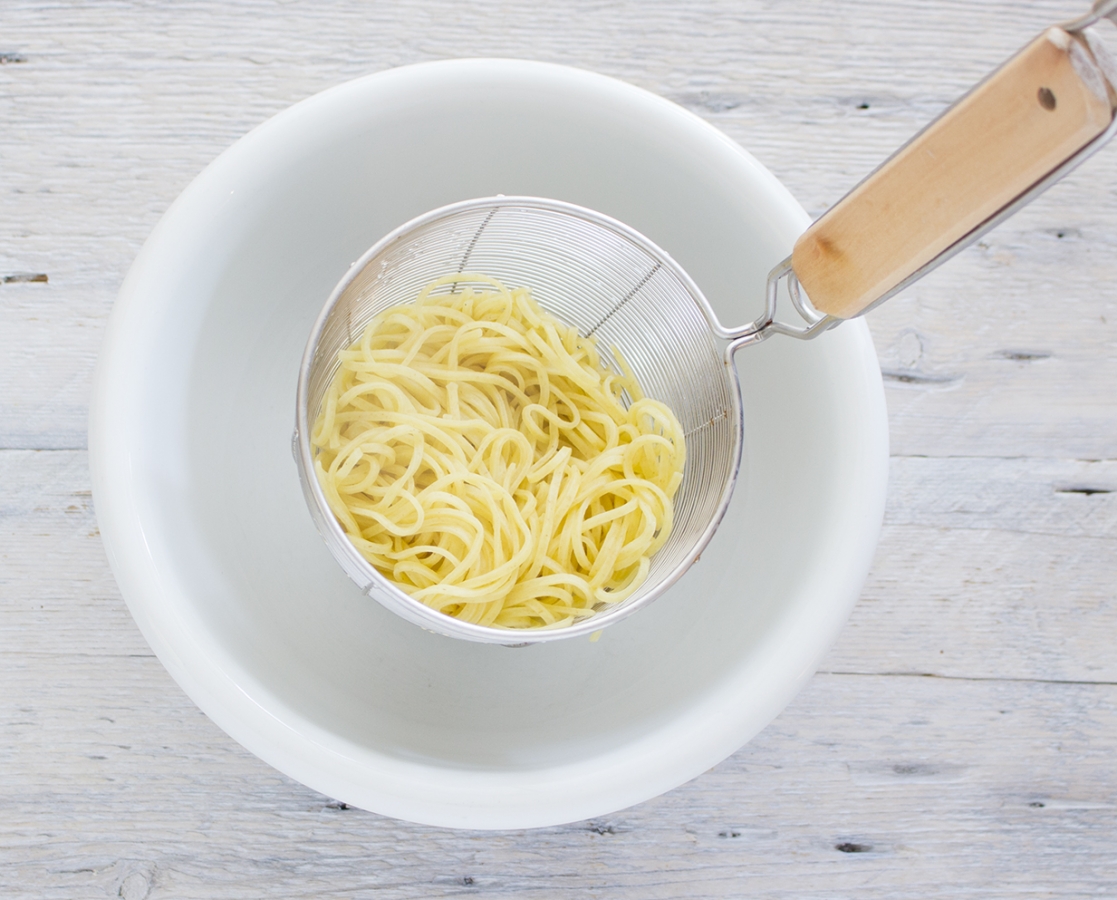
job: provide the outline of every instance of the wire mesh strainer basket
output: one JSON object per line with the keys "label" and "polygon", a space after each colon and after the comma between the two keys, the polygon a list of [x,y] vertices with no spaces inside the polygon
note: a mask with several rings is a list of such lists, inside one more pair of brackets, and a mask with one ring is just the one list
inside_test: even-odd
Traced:
{"label": "wire mesh strainer basket", "polygon": [[[304,493],[318,529],[343,569],[368,595],[410,621],[448,636],[501,644],[533,643],[592,633],[650,603],[681,576],[706,546],[727,506],[739,465],[742,437],[739,391],[725,338],[699,288],[669,256],[642,235],[607,216],[566,203],[533,198],[495,197],[453,204],[409,222],[377,243],[353,267],[331,295],[310,337],[300,373],[294,450]],[[584,335],[595,337],[602,357],[616,369],[611,350],[618,348],[646,394],[671,406],[687,437],[687,463],[675,503],[675,518],[670,538],[652,557],[648,578],[630,597],[562,630],[493,628],[460,621],[416,601],[379,572],[358,552],[334,517],[314,473],[314,451],[309,436],[330,383],[339,367],[338,352],[358,340],[369,322],[385,308],[414,301],[424,287],[443,275],[473,271],[498,279],[509,287],[527,287],[543,308]]]}

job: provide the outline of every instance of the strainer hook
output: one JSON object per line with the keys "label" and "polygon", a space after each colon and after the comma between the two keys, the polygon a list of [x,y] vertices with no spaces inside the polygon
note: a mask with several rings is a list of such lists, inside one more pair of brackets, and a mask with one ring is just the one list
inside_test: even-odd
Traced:
{"label": "strainer hook", "polygon": [[[804,340],[812,339],[840,323],[842,319],[819,312],[800,289],[799,282],[792,267],[792,258],[789,256],[771,270],[767,279],[765,309],[762,315],[748,325],[727,331],[725,335],[731,342],[727,351],[730,356],[742,347],[760,342],[775,334],[780,334]],[[780,282],[785,279],[788,294],[794,308],[805,324],[801,325],[791,324],[775,319],[778,310]]]}

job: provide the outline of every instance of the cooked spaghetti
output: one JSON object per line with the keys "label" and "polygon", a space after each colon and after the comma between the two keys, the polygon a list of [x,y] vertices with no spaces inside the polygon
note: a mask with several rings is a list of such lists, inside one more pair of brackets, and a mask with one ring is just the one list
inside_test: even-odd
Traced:
{"label": "cooked spaghetti", "polygon": [[631,595],[648,575],[651,555],[666,541],[672,525],[673,498],[682,479],[686,448],[681,426],[666,404],[646,398],[618,354],[620,373],[609,368],[593,341],[539,308],[526,288],[509,289],[496,280],[476,273],[442,277],[423,289],[415,303],[386,310],[375,317],[359,341],[339,354],[340,367],[327,391],[312,435],[317,476],[334,514],[357,549],[379,572],[424,604],[465,621],[502,628],[565,627]]}

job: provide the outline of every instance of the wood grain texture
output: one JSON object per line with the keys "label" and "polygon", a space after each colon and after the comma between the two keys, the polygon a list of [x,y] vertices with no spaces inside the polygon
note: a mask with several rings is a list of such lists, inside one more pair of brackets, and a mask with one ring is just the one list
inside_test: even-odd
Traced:
{"label": "wood grain texture", "polygon": [[1105,896],[1117,875],[1111,840],[1117,824],[1114,760],[1108,740],[1117,724],[1117,687],[907,677],[820,675],[769,729],[729,760],[681,789],[610,817],[530,832],[475,833],[422,828],[347,809],[288,780],[237,748],[178,693],[154,658],[103,658],[95,678],[81,657],[55,656],[46,665],[6,659],[0,677],[21,692],[32,692],[43,674],[67,700],[48,709],[22,705],[2,725],[19,740],[2,765],[28,774],[6,785],[5,812],[0,828],[6,863],[0,876],[5,897],[33,900],[106,897],[572,897],[707,898],[742,897]]}
{"label": "wood grain texture", "polygon": [[897,152],[826,213],[796,241],[792,256],[793,271],[818,311],[840,318],[852,318],[872,306],[924,267],[961,242],[1101,135],[1113,121],[1113,110],[1104,79],[1084,41],[1058,28],[1048,29],[1000,67]]}
{"label": "wood grain texture", "polygon": [[136,251],[167,206],[205,164],[247,130],[297,100],[354,76],[409,62],[463,55],[523,56],[592,68],[664,94],[707,118],[758,156],[816,216],[983,74],[1048,24],[1080,14],[1086,3],[947,0],[695,0],[547,3],[458,0],[43,3],[7,0],[0,6],[0,793],[0,895],[16,898],[489,897],[743,897],[1113,896],[1117,820],[1117,416],[1117,151],[1102,152],[1031,207],[869,318],[886,379],[893,450],[889,507],[876,565],[847,629],[809,688],[753,743],[690,785],[606,819],[539,831],[484,834],[423,829],[345,808],[280,776],[221,734],[174,686],[133,625],[108,570],[92,513],[84,447],[90,375],[113,298]]}

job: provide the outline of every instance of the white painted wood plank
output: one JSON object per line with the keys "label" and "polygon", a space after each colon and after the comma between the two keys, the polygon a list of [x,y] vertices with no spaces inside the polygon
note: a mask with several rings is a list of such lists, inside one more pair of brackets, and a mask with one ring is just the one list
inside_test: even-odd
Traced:
{"label": "white painted wood plank", "polygon": [[[734,757],[680,790],[611,817],[531,832],[469,833],[409,825],[338,806],[282,777],[231,743],[179,694],[154,658],[105,657],[94,674],[80,657],[23,658],[0,660],[0,677],[17,700],[2,722],[8,736],[0,760],[6,796],[0,827],[0,889],[6,897],[46,900],[80,897],[212,898],[362,896],[397,898],[464,896],[799,897],[1104,896],[1117,876],[1112,840],[1117,823],[1116,763],[1117,687],[867,676],[819,676],[779,720]],[[51,702],[40,690],[44,681],[65,692],[66,703]]]}
{"label": "white painted wood plank", "polygon": [[820,668],[835,672],[922,673],[963,678],[1025,678],[1117,682],[1117,666],[1111,649],[1117,630],[1117,541],[1024,535],[1009,532],[886,526],[874,568],[842,637]]}
{"label": "white painted wood plank", "polygon": [[1117,538],[1117,460],[1099,461],[1032,459],[975,458],[895,458],[891,465],[886,524],[892,526],[919,526],[980,532],[996,530],[1027,536],[1103,539]]}
{"label": "white painted wood plank", "polygon": [[59,653],[87,656],[127,654],[151,656],[151,651],[132,622],[111,574],[93,511],[87,457],[85,451],[0,451],[0,653]]}

